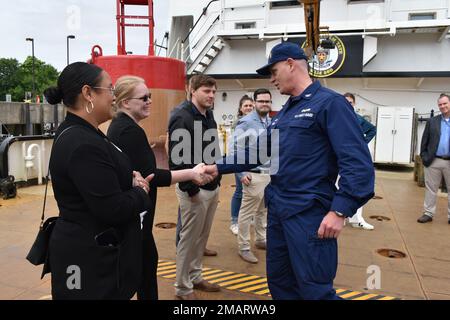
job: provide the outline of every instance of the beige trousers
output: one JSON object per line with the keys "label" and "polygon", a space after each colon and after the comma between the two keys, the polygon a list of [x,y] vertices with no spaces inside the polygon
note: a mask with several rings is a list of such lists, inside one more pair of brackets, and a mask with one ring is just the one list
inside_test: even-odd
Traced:
{"label": "beige trousers", "polygon": [[424,203],[424,213],[432,218],[436,211],[437,193],[441,182],[443,176],[449,193],[447,210],[448,214],[448,218],[450,219],[450,160],[444,160],[439,158],[435,158],[429,167],[425,167],[425,187],[426,187]]}
{"label": "beige trousers", "polygon": [[176,268],[176,295],[186,295],[193,292],[193,284],[198,283],[202,281],[202,260],[204,251],[209,235],[215,213],[218,203],[219,188],[213,191],[200,189],[199,195],[199,202],[193,203],[187,192],[181,191],[177,184],[176,191],[180,207],[181,219],[182,227],[180,233],[180,240],[177,247]]}
{"label": "beige trousers", "polygon": [[249,186],[243,185],[243,194],[242,201],[239,213],[238,224],[238,244],[239,250],[250,250],[250,227],[252,218],[253,216],[255,222],[254,226],[255,226],[256,241],[266,241],[267,209],[264,204],[264,191],[270,180],[270,174],[247,173],[253,177]]}

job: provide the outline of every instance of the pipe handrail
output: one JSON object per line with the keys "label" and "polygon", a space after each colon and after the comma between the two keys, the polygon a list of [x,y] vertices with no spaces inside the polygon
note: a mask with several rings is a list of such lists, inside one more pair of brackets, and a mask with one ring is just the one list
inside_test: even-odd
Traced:
{"label": "pipe handrail", "polygon": [[[218,25],[217,17],[215,21],[205,33],[206,34],[208,34],[213,28],[214,27]],[[182,55],[183,57],[190,48],[191,47],[187,47],[183,50]],[[207,44],[210,43],[213,38],[216,34],[214,34],[211,38],[207,38],[210,39],[206,42],[205,46],[205,48]],[[192,53],[192,51],[191,51],[184,61],[186,62],[191,57]],[[198,44],[199,44],[201,40],[199,40],[192,48],[192,49],[196,48]]]}
{"label": "pipe handrail", "polygon": [[[194,49],[205,35],[216,25],[219,20],[219,15],[213,15],[215,16],[210,16],[207,20],[206,18],[204,22],[195,34],[191,36],[194,41],[193,42],[192,48]],[[206,31],[201,34],[201,31],[204,30],[204,29],[207,24],[208,23],[210,24]]]}
{"label": "pipe handrail", "polygon": [[207,10],[212,3],[215,2],[220,1],[218,0],[211,0],[203,10],[202,13],[194,24],[192,28],[190,30],[182,42],[183,43],[185,43],[187,39],[188,39],[190,35],[197,25],[203,16],[206,15]]}

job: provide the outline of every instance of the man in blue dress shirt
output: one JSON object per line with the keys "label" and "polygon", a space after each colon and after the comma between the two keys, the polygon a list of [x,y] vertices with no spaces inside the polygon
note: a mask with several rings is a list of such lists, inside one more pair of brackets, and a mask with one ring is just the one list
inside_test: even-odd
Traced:
{"label": "man in blue dress shirt", "polygon": [[[373,196],[374,184],[374,171],[369,151],[354,111],[342,95],[322,87],[318,81],[312,82],[308,72],[307,56],[297,43],[283,42],[272,49],[267,65],[257,70],[259,74],[271,76],[270,81],[280,92],[290,97],[279,113],[274,117],[267,131],[268,149],[271,153],[271,181],[265,191],[265,201],[268,208],[267,255],[267,277],[270,291],[273,299],[338,299],[333,284],[338,265],[337,239],[343,227],[345,217],[350,217]],[[207,168],[211,175],[234,172],[245,171],[262,163],[258,153],[258,163],[239,164],[235,156],[226,158]],[[339,189],[335,187],[336,177],[340,174]],[[249,146],[245,151],[247,160],[252,150]],[[275,133],[278,137],[278,147],[272,139]],[[274,155],[273,149],[278,149],[278,156]],[[257,144],[259,150],[262,143]]]}
{"label": "man in blue dress shirt", "polygon": [[[449,95],[441,94],[438,100],[438,106],[441,114],[430,119],[427,123],[422,137],[421,146],[421,151],[420,155],[425,168],[425,184],[426,190],[424,204],[424,213],[417,221],[421,223],[431,222],[435,213],[436,209],[437,193],[443,176],[447,187],[447,191],[450,191],[450,103],[450,99]],[[449,192],[448,203],[448,222],[450,225],[450,194]]]}

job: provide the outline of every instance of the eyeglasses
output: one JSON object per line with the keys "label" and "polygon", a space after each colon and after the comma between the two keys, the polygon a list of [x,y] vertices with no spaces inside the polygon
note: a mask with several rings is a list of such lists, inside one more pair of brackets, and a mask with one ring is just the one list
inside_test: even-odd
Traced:
{"label": "eyeglasses", "polygon": [[115,91],[115,87],[100,87],[96,86],[91,88],[98,89],[109,90],[112,96],[113,95],[114,97]]}
{"label": "eyeglasses", "polygon": [[137,99],[142,100],[144,102],[148,102],[151,98],[151,94],[147,94],[149,95],[145,95],[142,97],[129,98],[128,100]]}
{"label": "eyeglasses", "polygon": [[273,102],[270,100],[256,100],[257,103],[266,104],[270,104]]}

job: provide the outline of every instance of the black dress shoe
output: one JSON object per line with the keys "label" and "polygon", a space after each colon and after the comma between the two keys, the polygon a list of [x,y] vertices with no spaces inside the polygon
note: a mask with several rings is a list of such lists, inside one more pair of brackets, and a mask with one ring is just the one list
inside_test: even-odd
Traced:
{"label": "black dress shoe", "polygon": [[433,219],[429,216],[424,214],[416,221],[419,223],[424,223],[431,222]]}

